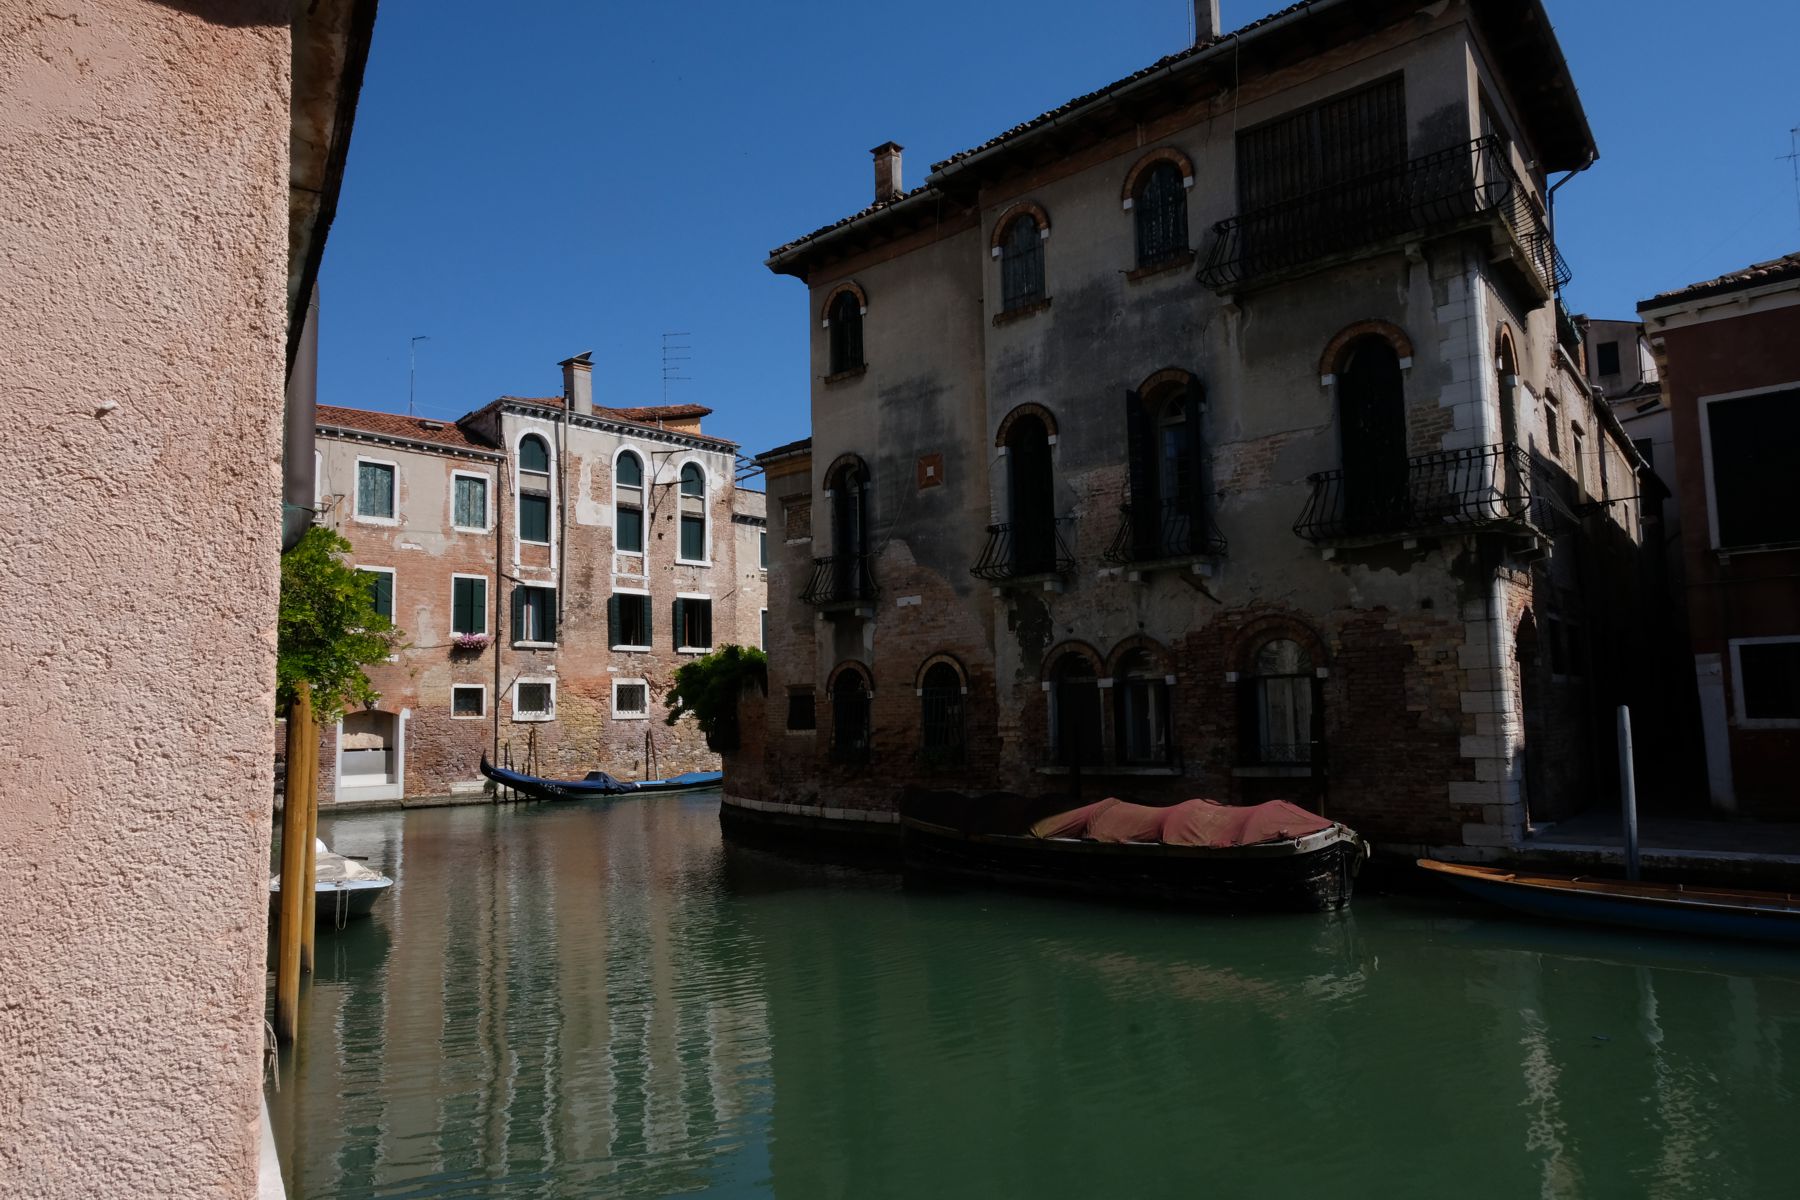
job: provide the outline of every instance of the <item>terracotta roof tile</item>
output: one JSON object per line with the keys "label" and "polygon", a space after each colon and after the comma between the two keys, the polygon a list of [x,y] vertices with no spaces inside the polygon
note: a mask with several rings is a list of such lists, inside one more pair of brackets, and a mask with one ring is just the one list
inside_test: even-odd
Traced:
{"label": "terracotta roof tile", "polygon": [[315,423],[322,427],[334,427],[466,450],[493,452],[496,448],[472,437],[456,422],[329,405],[317,405]]}
{"label": "terracotta roof tile", "polygon": [[1755,264],[1721,276],[1658,295],[1638,305],[1639,312],[1669,304],[1683,302],[1758,286],[1800,278],[1800,251],[1779,258]]}
{"label": "terracotta roof tile", "polygon": [[[667,421],[687,421],[711,415],[715,410],[706,406],[695,404],[679,404],[633,407],[617,407],[595,406],[594,415],[599,418],[639,426],[660,432],[676,432],[686,436],[734,447],[737,443],[714,435],[662,429],[659,423]],[[532,397],[505,395],[493,403],[511,403],[532,405],[561,410],[565,405],[564,396]]]}

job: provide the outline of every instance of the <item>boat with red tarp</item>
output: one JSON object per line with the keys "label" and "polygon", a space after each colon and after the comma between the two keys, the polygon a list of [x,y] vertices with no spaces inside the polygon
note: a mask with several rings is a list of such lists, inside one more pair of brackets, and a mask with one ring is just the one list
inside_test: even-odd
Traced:
{"label": "boat with red tarp", "polygon": [[1114,896],[1226,908],[1331,911],[1349,904],[1355,877],[1368,852],[1364,840],[1348,827],[1283,801],[1239,807],[1199,798],[1164,808],[1107,799],[1073,807],[1068,800],[1035,800],[1005,793],[974,798],[954,793],[914,791],[903,796],[899,815],[907,867],[992,881]]}

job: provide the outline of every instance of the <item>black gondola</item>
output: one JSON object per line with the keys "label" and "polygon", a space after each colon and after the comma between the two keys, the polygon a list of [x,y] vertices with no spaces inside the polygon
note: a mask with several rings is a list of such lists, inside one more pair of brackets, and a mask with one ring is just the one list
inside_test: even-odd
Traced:
{"label": "black gondola", "polygon": [[522,795],[538,800],[567,800],[595,798],[625,794],[637,790],[637,784],[618,780],[602,771],[591,771],[581,780],[567,781],[542,778],[491,765],[484,752],[480,764],[480,771],[483,776]]}

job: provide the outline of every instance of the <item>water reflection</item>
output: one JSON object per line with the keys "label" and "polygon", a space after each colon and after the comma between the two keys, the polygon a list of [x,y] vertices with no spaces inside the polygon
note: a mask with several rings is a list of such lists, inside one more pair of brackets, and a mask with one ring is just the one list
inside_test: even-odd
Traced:
{"label": "water reflection", "polygon": [[398,884],[375,919],[320,942],[320,975],[303,1003],[303,1044],[271,1102],[293,1196],[888,1195],[1281,1195],[1312,1191],[1492,1196],[1757,1195],[1785,1189],[1784,1141],[1800,1076],[1781,1051],[1800,1016],[1800,979],[1787,955],[1515,924],[1419,902],[1367,900],[1337,917],[1208,918],[988,892],[908,888],[882,873],[821,869],[720,845],[713,802],[693,797],[503,811],[468,809],[338,819],[325,836],[392,873]]}

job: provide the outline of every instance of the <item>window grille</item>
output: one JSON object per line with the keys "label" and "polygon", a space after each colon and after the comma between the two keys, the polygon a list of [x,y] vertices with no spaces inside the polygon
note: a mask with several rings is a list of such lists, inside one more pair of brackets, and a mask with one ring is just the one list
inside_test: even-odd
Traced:
{"label": "window grille", "polygon": [[514,716],[548,717],[553,715],[554,709],[553,689],[551,684],[542,682],[521,682],[516,685],[514,705]]}
{"label": "window grille", "polygon": [[1189,252],[1186,190],[1180,170],[1174,163],[1161,162],[1149,171],[1134,200],[1138,265],[1145,266],[1161,264]]}
{"label": "window grille", "polygon": [[1302,646],[1290,639],[1276,639],[1262,645],[1255,659],[1249,694],[1249,730],[1253,739],[1249,761],[1264,765],[1304,765],[1312,763],[1317,739],[1317,680],[1310,657]]}
{"label": "window grille", "polygon": [[949,665],[940,663],[927,670],[920,692],[922,744],[926,752],[932,756],[955,762],[962,761],[966,739],[964,699],[960,676]]}
{"label": "window grille", "polygon": [[615,687],[614,709],[618,715],[643,715],[648,713],[648,696],[647,685],[642,683],[618,683]]}
{"label": "window grille", "polygon": [[1044,265],[1043,240],[1034,218],[1022,214],[1011,223],[1002,241],[1001,260],[1003,309],[1009,311],[1035,304],[1044,298]]}
{"label": "window grille", "polygon": [[458,717],[481,717],[485,715],[485,690],[478,686],[455,685],[452,689],[452,715]]}

